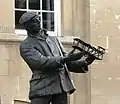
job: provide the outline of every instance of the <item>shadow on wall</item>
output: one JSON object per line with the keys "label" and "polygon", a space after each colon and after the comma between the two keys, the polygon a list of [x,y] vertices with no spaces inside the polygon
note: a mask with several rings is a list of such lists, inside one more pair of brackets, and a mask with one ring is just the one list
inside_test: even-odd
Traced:
{"label": "shadow on wall", "polygon": [[[14,104],[31,104],[29,102],[17,100],[14,100]],[[1,103],[0,102],[0,104],[1,104]]]}

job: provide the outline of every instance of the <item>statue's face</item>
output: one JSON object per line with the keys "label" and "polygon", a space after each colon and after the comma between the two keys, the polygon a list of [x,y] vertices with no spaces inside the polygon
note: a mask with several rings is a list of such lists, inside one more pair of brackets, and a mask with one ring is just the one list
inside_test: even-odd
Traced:
{"label": "statue's face", "polygon": [[27,25],[27,31],[31,33],[33,35],[37,34],[37,32],[38,34],[41,28],[40,27],[40,22],[39,18],[34,18],[28,22]]}

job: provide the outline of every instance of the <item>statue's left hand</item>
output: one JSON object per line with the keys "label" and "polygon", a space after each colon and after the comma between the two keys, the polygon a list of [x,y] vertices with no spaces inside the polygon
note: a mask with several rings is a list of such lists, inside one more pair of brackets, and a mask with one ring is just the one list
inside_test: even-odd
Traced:
{"label": "statue's left hand", "polygon": [[88,65],[92,64],[95,59],[95,57],[91,55],[90,55],[86,58],[85,62],[86,61]]}

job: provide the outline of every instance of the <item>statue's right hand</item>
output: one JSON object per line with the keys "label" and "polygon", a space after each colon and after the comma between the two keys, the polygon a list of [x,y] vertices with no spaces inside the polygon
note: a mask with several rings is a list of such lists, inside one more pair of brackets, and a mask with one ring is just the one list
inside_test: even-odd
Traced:
{"label": "statue's right hand", "polygon": [[84,52],[79,52],[77,53],[73,53],[69,54],[63,58],[63,62],[75,61],[80,59],[84,56],[83,55],[87,54]]}

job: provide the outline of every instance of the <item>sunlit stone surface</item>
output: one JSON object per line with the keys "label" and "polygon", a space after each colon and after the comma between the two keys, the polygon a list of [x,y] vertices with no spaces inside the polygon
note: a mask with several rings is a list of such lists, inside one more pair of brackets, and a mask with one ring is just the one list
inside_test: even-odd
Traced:
{"label": "sunlit stone surface", "polygon": [[120,102],[120,0],[111,0],[113,1],[107,0],[90,0],[90,12],[91,30],[91,43],[97,46],[98,45],[100,45],[106,48],[107,49],[106,54],[103,61],[99,62],[98,64],[94,64],[92,65],[91,78],[91,103],[94,104],[119,104]]}

